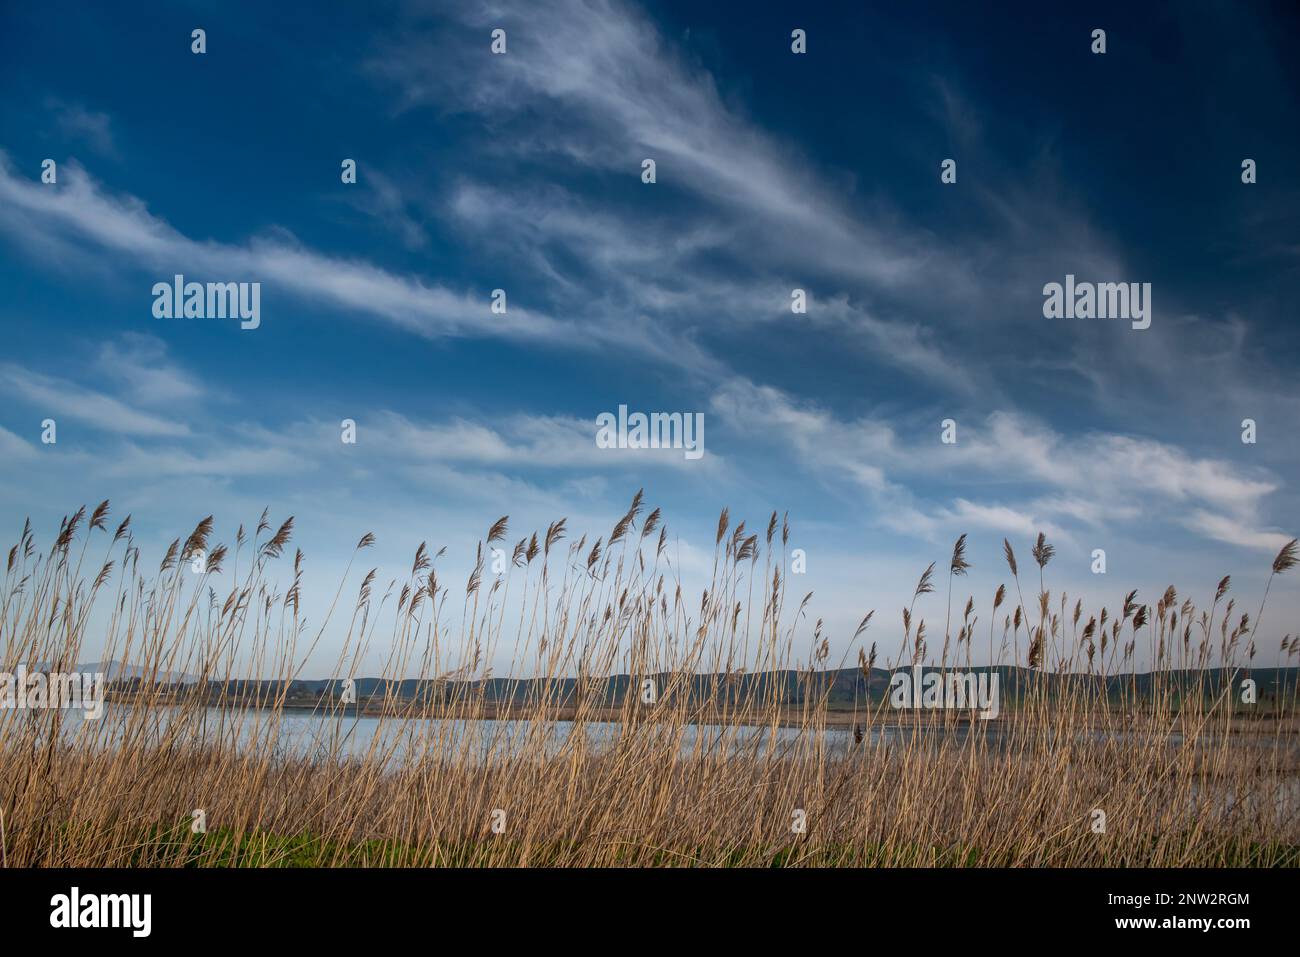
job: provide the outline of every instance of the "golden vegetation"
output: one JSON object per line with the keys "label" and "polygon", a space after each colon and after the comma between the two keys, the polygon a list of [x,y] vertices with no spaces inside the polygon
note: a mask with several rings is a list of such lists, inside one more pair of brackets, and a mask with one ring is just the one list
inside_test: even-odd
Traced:
{"label": "golden vegetation", "polygon": [[[419,545],[409,574],[379,594],[376,570],[348,572],[320,622],[308,627],[302,606],[303,553],[294,554],[283,592],[272,574],[287,564],[294,520],[238,531],[233,549],[214,544],[211,516],[170,546],[155,573],[145,565],[126,518],[110,535],[107,503],[66,519],[49,551],[39,551],[29,523],[9,555],[0,600],[2,665],[66,670],[89,657],[128,663],[142,678],[96,722],[62,711],[0,711],[0,851],[7,866],[78,866],[275,864],[1208,866],[1297,864],[1300,841],[1294,682],[1271,703],[1272,721],[1253,721],[1238,705],[1235,680],[1254,657],[1259,619],[1237,612],[1226,577],[1203,613],[1170,588],[1152,608],[1130,593],[1119,609],[1089,614],[1046,588],[1052,548],[1041,535],[1031,550],[1041,581],[1036,603],[1026,606],[1013,547],[1003,546],[1018,605],[1008,610],[1006,586],[995,591],[987,634],[989,660],[1033,669],[992,733],[968,712],[924,711],[902,728],[880,696],[852,704],[851,731],[828,728],[830,640],[783,575],[790,527],[774,513],[759,533],[720,515],[711,582],[699,601],[685,597],[668,560],[669,540],[658,509],[644,516],[640,492],[607,538],[572,540],[563,519],[508,546],[508,518],[492,523],[464,589],[442,583],[427,545]],[[866,682],[878,663],[962,668],[984,640],[972,597],[954,619],[951,586],[970,567],[963,535],[950,561],[942,650],[935,656],[916,602],[935,589],[933,564],[923,575],[904,614],[897,655],[881,654],[867,613],[851,642]],[[365,735],[354,710],[334,697],[310,723],[320,731],[309,750],[289,744],[286,696],[327,633],[342,644],[331,677],[349,679],[351,663],[381,651],[386,691]],[[490,686],[523,699],[510,722],[465,722],[483,711]],[[213,684],[217,700],[174,694],[168,676],[183,673]],[[631,691],[612,702],[593,691],[613,674],[633,676]],[[416,677],[440,692],[422,698],[395,694],[398,679]],[[512,557],[507,575],[485,575],[487,557],[498,544]],[[1153,673],[1140,684],[1112,677],[1134,670],[1140,648]],[[1279,554],[1267,583],[1296,563],[1294,541]],[[503,685],[484,682],[491,662],[509,660]],[[194,810],[202,809],[209,833],[192,832]],[[793,671],[791,681],[757,680],[760,673]],[[251,675],[278,681],[237,685],[226,680]],[[355,563],[375,541],[369,533],[357,544]],[[337,615],[345,588],[357,599]],[[619,724],[596,726],[615,709]],[[1283,657],[1300,651],[1288,635]]]}

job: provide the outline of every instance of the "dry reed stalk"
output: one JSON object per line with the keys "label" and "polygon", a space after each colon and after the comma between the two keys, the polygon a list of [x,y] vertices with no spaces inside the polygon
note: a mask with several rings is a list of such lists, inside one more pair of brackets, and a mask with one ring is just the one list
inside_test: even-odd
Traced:
{"label": "dry reed stalk", "polygon": [[[560,549],[565,519],[515,545],[506,576],[484,587],[482,544],[463,599],[459,628],[450,627],[435,556],[421,542],[409,574],[376,593],[376,569],[363,575],[330,676],[341,683],[372,647],[385,648],[376,695],[345,705],[334,688],[301,711],[291,693],[330,625],[351,564],[313,638],[300,648],[303,553],[297,552],[283,593],[271,576],[293,538],[292,518],[273,528],[264,512],[242,565],[243,527],[227,570],[211,516],[168,549],[156,575],[143,574],[127,517],[85,583],[80,567],[92,537],[107,534],[108,502],[63,521],[50,552],[37,551],[29,523],[10,552],[0,595],[0,646],[6,668],[80,662],[92,621],[103,630],[101,660],[127,662],[139,679],[116,689],[103,720],[79,722],[61,712],[0,711],[0,861],[7,866],[345,865],[642,866],[817,865],[1200,866],[1300,864],[1300,779],[1294,683],[1253,713],[1233,693],[1263,617],[1233,621],[1233,602],[1222,612],[1217,666],[1210,641],[1227,578],[1204,614],[1170,588],[1152,610],[1129,593],[1119,620],[1075,610],[1066,636],[1066,597],[1050,615],[1044,572],[1053,552],[1041,535],[1031,551],[1040,569],[1040,623],[1030,627],[1029,666],[1003,665],[1003,715],[991,726],[951,710],[896,712],[879,692],[887,675],[860,646],[858,668],[842,668],[873,617],[865,615],[836,670],[822,621],[803,623],[811,593],[786,614],[785,519],[778,553],[774,512],[763,543],[722,510],[709,586],[698,606],[685,597],[658,508],[643,520],[640,491],[608,537]],[[925,622],[912,616],[933,586],[931,564],[905,610],[899,666],[925,661]],[[1123,626],[1132,626],[1120,660],[1134,668],[1139,632],[1147,628],[1151,673],[1114,675]],[[949,585],[968,568],[964,535],[951,558]],[[974,599],[967,601],[956,641],[972,643]],[[1275,561],[1269,581],[1295,564],[1292,545]],[[208,834],[190,832],[191,811],[205,809]],[[490,526],[486,543],[505,541],[507,516]],[[196,674],[204,695],[168,679]],[[990,625],[990,660],[996,614],[1007,593],[997,588]],[[207,569],[192,574],[186,561],[203,549]],[[1020,594],[1015,554],[1004,540],[1004,554]],[[1106,812],[1105,834],[1090,829],[1094,809]],[[489,663],[505,659],[508,673],[491,679]],[[518,577],[518,615],[505,615]],[[309,742],[295,736],[305,720],[316,730]],[[495,811],[505,811],[504,832],[492,831]],[[1191,623],[1203,637],[1192,656]],[[1182,619],[1183,651],[1172,643]],[[353,554],[374,545],[367,532]]]}

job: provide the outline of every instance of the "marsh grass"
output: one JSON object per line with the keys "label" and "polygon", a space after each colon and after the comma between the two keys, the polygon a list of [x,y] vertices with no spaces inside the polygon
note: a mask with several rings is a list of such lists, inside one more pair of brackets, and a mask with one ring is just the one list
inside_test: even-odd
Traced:
{"label": "marsh grass", "polygon": [[[126,663],[141,676],[116,688],[106,718],[72,725],[63,711],[0,711],[0,854],[12,866],[1276,866],[1300,861],[1294,682],[1270,703],[1268,720],[1248,720],[1238,702],[1235,679],[1254,657],[1259,619],[1238,613],[1225,577],[1204,612],[1169,588],[1153,607],[1128,594],[1118,608],[1089,614],[1048,589],[1052,548],[1041,535],[1031,551],[1040,576],[1038,598],[1026,609],[1013,547],[1003,542],[1017,606],[1007,610],[1008,587],[995,593],[986,639],[996,663],[1031,669],[996,736],[961,732],[973,715],[946,709],[910,715],[915,735],[873,734],[899,718],[885,702],[865,696],[851,708],[852,745],[829,745],[830,638],[785,578],[789,525],[775,514],[757,534],[721,513],[709,588],[689,599],[677,579],[659,509],[643,514],[641,493],[606,538],[572,540],[563,518],[509,546],[506,516],[490,525],[467,583],[442,583],[427,544],[418,546],[409,574],[383,588],[362,560],[375,537],[364,535],[324,617],[309,628],[302,607],[303,553],[289,554],[294,519],[238,530],[233,548],[212,543],[212,517],[169,546],[156,570],[144,565],[127,518],[110,534],[108,503],[65,519],[49,550],[39,550],[29,522],[8,557],[0,603],[3,666],[70,670],[92,633],[100,660]],[[349,664],[381,652],[383,688],[368,704],[390,734],[375,734],[361,751],[348,746],[356,712],[329,693],[318,704],[324,735],[310,756],[282,746],[287,697],[327,634],[343,636],[331,679],[353,678]],[[869,612],[852,638],[865,679],[878,664],[966,668],[984,634],[973,598],[954,616],[951,588],[970,566],[963,535],[950,562],[945,631],[937,657],[916,604],[935,587],[930,566],[903,614],[901,642],[872,638]],[[448,730],[485,712],[490,662],[504,660],[515,731],[508,737],[492,722],[476,737]],[[508,574],[485,577],[486,556],[499,544],[512,556]],[[620,730],[595,745],[583,728],[613,715]],[[1278,556],[1262,591],[1295,563],[1294,542]],[[177,694],[174,674],[193,675],[206,694]],[[401,696],[398,682],[413,677],[437,693]],[[610,699],[607,679],[631,675],[630,693]],[[744,680],[760,673],[793,670],[794,682]],[[653,704],[637,694],[642,677],[656,676]],[[208,832],[191,832],[192,810],[204,809]],[[553,744],[561,712],[573,729]],[[494,809],[505,810],[504,832],[492,831]],[[1147,681],[1135,675],[1138,657],[1150,663]],[[688,733],[702,721],[714,726],[709,736]],[[1287,636],[1283,657],[1300,651]]]}

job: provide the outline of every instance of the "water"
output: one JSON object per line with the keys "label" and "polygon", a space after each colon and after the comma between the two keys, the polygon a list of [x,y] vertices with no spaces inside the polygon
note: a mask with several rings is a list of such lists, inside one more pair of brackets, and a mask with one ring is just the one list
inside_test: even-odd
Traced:
{"label": "water", "polygon": [[[853,741],[851,729],[835,727],[818,732],[786,727],[773,729],[745,726],[691,725],[683,727],[643,724],[626,728],[618,722],[584,722],[581,727],[568,720],[540,722],[506,719],[446,719],[324,715],[307,711],[238,710],[215,708],[187,711],[171,706],[140,707],[126,704],[107,704],[101,718],[89,721],[76,709],[62,711],[61,738],[74,747],[96,750],[171,743],[179,746],[231,744],[242,753],[272,754],[282,758],[351,761],[372,756],[394,767],[428,758],[480,764],[528,755],[559,756],[582,750],[589,754],[603,754],[627,734],[651,737],[660,747],[677,747],[683,758],[733,756],[750,753],[837,758],[849,754]],[[928,746],[961,746],[974,735],[992,748],[1006,747],[1010,739],[1004,725],[978,723],[970,725],[871,728],[867,741],[888,746],[916,741]],[[39,734],[49,727],[50,712],[10,712],[0,712],[0,735],[11,722],[30,722]],[[1243,738],[1240,744],[1270,747],[1277,743],[1273,737]],[[1182,747],[1182,735],[1174,731],[1163,736],[1168,747]],[[1106,740],[1105,731],[1081,732],[1080,739]],[[1110,737],[1137,742],[1147,735],[1121,733]]]}
{"label": "water", "polygon": [[[771,729],[742,726],[692,725],[681,728],[647,724],[627,729],[619,722],[593,721],[579,725],[567,720],[540,722],[506,719],[446,719],[358,716],[327,716],[305,711],[271,711],[210,708],[188,712],[167,705],[148,708],[142,718],[134,706],[109,704],[101,718],[89,721],[77,710],[64,710],[61,737],[74,747],[94,749],[166,743],[232,745],[241,752],[274,753],[277,757],[343,761],[379,756],[395,766],[435,754],[439,759],[484,762],[529,754],[562,755],[581,749],[595,755],[608,750],[625,734],[650,735],[668,746],[677,741],[683,757],[745,753],[750,749],[771,749],[791,754],[806,754],[819,747],[830,754],[845,754],[853,736],[846,729],[828,729],[819,735],[792,728]],[[48,727],[49,714],[37,716],[38,728]]]}

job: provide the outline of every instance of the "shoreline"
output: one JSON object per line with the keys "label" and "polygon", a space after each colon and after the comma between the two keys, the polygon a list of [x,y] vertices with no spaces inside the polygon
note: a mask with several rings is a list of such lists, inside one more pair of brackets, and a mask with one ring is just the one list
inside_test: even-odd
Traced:
{"label": "shoreline", "polygon": [[[929,727],[1002,729],[1012,725],[1023,712],[1008,708],[996,717],[980,718],[974,710],[898,709],[878,706],[866,709],[826,709],[818,713],[790,707],[778,713],[775,720],[761,720],[743,710],[725,712],[687,712],[684,724],[695,726],[725,726],[803,728],[845,731],[864,729]],[[383,699],[327,709],[320,702],[286,701],[277,707],[283,713],[318,716],[322,719],[337,717],[389,719],[493,721],[538,719],[540,710],[536,705],[481,702],[470,704],[459,703],[447,709],[419,708],[409,699],[394,699],[391,705]],[[1300,734],[1300,718],[1266,713],[1235,712],[1231,733]],[[1089,716],[1086,727],[1101,731],[1125,731],[1149,726],[1149,712],[1114,711]],[[153,707],[182,707],[194,701],[172,695],[146,700],[110,693],[105,696],[105,702]],[[273,701],[249,699],[243,700],[203,701],[201,707],[234,711],[277,711]],[[582,708],[585,722],[623,724],[628,716],[623,705]],[[572,705],[553,705],[541,710],[546,721],[575,722],[580,708]],[[653,705],[632,714],[655,720]],[[679,714],[675,709],[666,709],[659,714],[660,720]],[[1176,730],[1178,715],[1173,714],[1170,730]]]}

